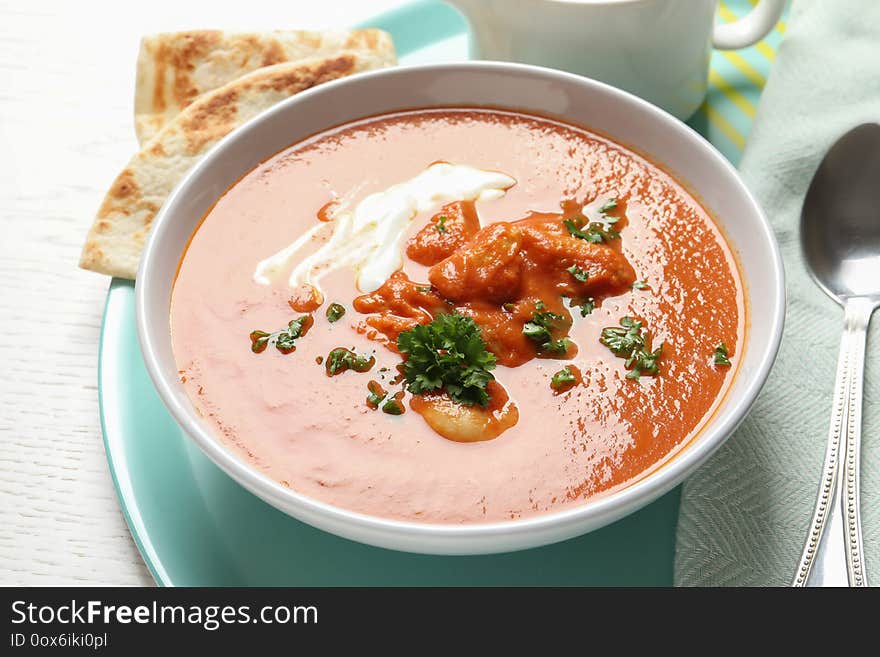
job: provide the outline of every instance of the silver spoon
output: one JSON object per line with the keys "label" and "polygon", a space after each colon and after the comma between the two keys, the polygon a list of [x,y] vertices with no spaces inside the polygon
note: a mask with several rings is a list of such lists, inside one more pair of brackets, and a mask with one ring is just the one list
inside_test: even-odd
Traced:
{"label": "silver spoon", "polygon": [[852,129],[833,145],[816,171],[806,196],[801,217],[801,243],[806,262],[812,276],[821,288],[844,307],[844,331],[840,348],[830,430],[816,507],[793,586],[867,586],[860,519],[859,478],[862,395],[867,328],[873,311],[880,305],[880,124],[868,123]]}

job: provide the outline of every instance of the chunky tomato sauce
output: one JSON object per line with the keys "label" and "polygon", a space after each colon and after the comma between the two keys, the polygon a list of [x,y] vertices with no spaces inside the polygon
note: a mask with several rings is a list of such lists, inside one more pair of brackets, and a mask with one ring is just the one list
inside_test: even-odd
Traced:
{"label": "chunky tomato sauce", "polygon": [[[457,203],[447,206],[413,238],[407,249],[408,255],[419,263],[432,265],[427,276],[430,287],[411,281],[403,271],[395,272],[378,291],[355,298],[353,306],[359,312],[376,314],[364,320],[368,337],[386,336],[384,342],[393,349],[399,333],[440,313],[453,310],[471,317],[482,328],[482,336],[500,364],[514,368],[539,355],[539,345],[524,334],[523,328],[535,312],[548,311],[560,316],[550,336],[556,340],[571,327],[572,320],[563,298],[578,302],[623,293],[635,282],[635,271],[620,251],[620,239],[612,239],[605,243],[595,243],[573,237],[564,223],[566,215],[578,216],[574,203],[564,203],[568,211],[557,213],[534,213],[516,222],[495,222],[479,230],[473,203]],[[573,266],[585,273],[580,281],[569,271]],[[450,227],[442,232],[436,229],[440,217]],[[577,348],[574,344],[562,356],[573,357]],[[623,223],[614,217],[617,229]]]}
{"label": "chunky tomato sauce", "polygon": [[[203,221],[184,256],[172,298],[171,331],[181,378],[194,404],[228,447],[286,486],[320,500],[360,512],[402,519],[460,523],[517,518],[565,508],[630,483],[668,460],[701,430],[731,383],[746,328],[742,286],[733,255],[705,210],[673,178],[644,158],[594,133],[547,119],[493,110],[410,111],[347,125],[288,148],[255,169],[227,191]],[[450,203],[413,220],[403,247],[404,265],[373,292],[358,291],[352,271],[335,270],[322,279],[323,298],[288,286],[286,276],[269,286],[254,282],[254,266],[320,222],[333,222],[333,208],[412,178],[436,160],[502,172],[517,180],[501,199]],[[442,393],[402,394],[398,335],[449,311],[472,317],[497,362],[488,406],[477,414]],[[625,316],[642,322],[651,345],[662,345],[657,374],[628,379],[626,361],[599,341],[604,328],[618,326]],[[277,332],[305,313],[312,317],[293,351],[251,350],[252,331]],[[556,316],[549,337],[567,341],[564,352],[547,352],[523,330],[539,311]],[[609,198],[614,235],[595,241],[575,237]],[[393,412],[380,410],[370,393],[389,394],[399,403]],[[733,366],[716,366],[712,352],[725,343]],[[324,311],[332,301],[344,305],[346,313],[332,323]],[[567,365],[568,378],[551,381]]]}

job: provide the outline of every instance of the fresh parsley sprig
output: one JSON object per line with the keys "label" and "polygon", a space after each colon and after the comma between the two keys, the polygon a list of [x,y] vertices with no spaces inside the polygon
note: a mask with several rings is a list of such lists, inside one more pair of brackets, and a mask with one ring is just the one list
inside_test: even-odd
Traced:
{"label": "fresh parsley sprig", "polygon": [[427,325],[419,325],[398,335],[397,348],[407,356],[402,368],[407,388],[413,395],[444,389],[453,401],[466,405],[487,406],[489,401],[487,386],[494,378],[490,371],[496,367],[496,358],[487,348],[481,337],[481,330],[470,317],[457,313],[439,315]]}

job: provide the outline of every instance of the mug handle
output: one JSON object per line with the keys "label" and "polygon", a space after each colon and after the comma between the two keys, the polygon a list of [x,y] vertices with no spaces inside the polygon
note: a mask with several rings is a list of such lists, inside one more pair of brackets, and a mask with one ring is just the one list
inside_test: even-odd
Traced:
{"label": "mug handle", "polygon": [[731,50],[746,47],[758,42],[773,28],[779,19],[785,6],[786,0],[761,0],[751,12],[744,17],[732,23],[716,24],[713,33],[713,44],[715,48],[723,50]]}

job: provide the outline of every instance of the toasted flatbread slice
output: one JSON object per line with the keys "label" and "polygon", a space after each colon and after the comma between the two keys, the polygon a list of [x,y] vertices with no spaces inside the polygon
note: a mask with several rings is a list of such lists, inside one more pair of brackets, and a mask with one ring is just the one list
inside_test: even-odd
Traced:
{"label": "toasted flatbread slice", "polygon": [[80,259],[80,267],[113,276],[131,279],[135,277],[142,248],[154,217],[179,180],[198,159],[224,136],[249,119],[287,97],[324,82],[367,70],[385,67],[393,63],[393,54],[366,53],[361,51],[274,65],[261,68],[200,97],[173,119],[133,157],[112,184],[89,232]]}
{"label": "toasted flatbread slice", "polygon": [[141,42],[137,65],[135,100],[135,126],[138,139],[142,145],[151,138],[170,120],[202,94],[220,87],[256,69],[285,62],[332,55],[342,51],[362,51],[379,59],[394,59],[394,49],[390,36],[381,30],[365,30],[317,32],[301,31],[278,31],[259,33],[234,33],[208,30],[165,33],[145,37]]}

